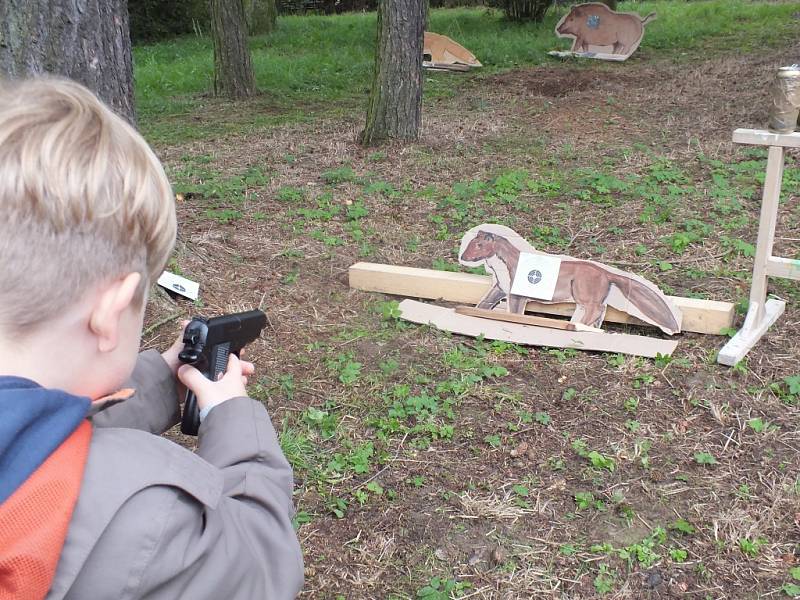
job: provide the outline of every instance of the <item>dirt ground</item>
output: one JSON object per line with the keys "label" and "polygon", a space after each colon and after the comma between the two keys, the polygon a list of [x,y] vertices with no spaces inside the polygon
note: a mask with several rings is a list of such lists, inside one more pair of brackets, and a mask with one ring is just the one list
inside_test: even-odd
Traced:
{"label": "dirt ground", "polygon": [[[642,52],[626,64],[566,63],[471,79],[451,95],[426,101],[422,139],[414,144],[366,150],[354,143],[363,114],[157,149],[181,194],[179,243],[172,268],[201,283],[202,304],[196,307],[157,291],[148,309],[146,346],[164,346],[175,336],[181,315],[263,307],[271,325],[249,354],[259,373],[251,393],[266,403],[295,470],[299,530],[306,562],[305,598],[728,598],[789,597],[792,569],[800,565],[800,435],[798,431],[800,332],[800,291],[795,283],[775,282],[770,291],[787,300],[787,311],[741,366],[729,370],[713,360],[725,337],[683,333],[673,362],[541,349],[519,350],[402,324],[386,314],[388,297],[349,290],[347,268],[359,260],[426,267],[453,263],[461,232],[483,220],[507,223],[545,250],[600,260],[645,275],[671,293],[735,302],[746,300],[752,257],[728,250],[725,235],[754,244],[764,159],[730,143],[734,127],[759,127],[767,120],[767,83],[776,66],[797,62],[800,44],[773,55],[656,60]],[[775,253],[798,256],[799,180],[788,178]],[[651,179],[655,185],[691,186],[661,223],[641,219],[649,205],[636,186]],[[728,180],[741,204],[742,220],[730,228],[710,215]],[[670,253],[662,240],[692,227],[689,221],[709,224],[681,253]],[[235,199],[207,185],[209,179],[254,172]],[[437,397],[439,413],[391,412],[410,393],[413,398]],[[523,171],[525,183],[501,195],[501,176]],[[791,151],[786,165],[797,169],[798,153]]]}

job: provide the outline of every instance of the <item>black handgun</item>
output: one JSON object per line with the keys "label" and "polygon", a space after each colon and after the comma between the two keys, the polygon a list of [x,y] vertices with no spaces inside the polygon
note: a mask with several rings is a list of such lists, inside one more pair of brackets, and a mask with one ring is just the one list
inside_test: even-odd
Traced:
{"label": "black handgun", "polygon": [[[251,311],[211,318],[194,317],[184,330],[183,341],[184,347],[178,356],[181,362],[194,366],[207,378],[215,382],[227,368],[229,354],[238,356],[245,346],[259,337],[267,322],[266,314],[258,309]],[[199,412],[195,395],[191,390],[187,390],[180,431],[188,435],[197,435],[200,424]]]}

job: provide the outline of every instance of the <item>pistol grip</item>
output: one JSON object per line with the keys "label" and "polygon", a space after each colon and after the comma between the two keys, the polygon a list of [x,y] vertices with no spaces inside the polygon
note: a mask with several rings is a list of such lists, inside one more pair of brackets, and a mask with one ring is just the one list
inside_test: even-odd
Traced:
{"label": "pistol grip", "polygon": [[209,359],[209,373],[204,373],[206,377],[214,381],[218,379],[220,375],[224,374],[227,368],[231,345],[230,342],[224,342],[213,347]]}
{"label": "pistol grip", "polygon": [[197,436],[200,424],[200,417],[195,394],[191,390],[187,390],[181,424],[181,432],[187,435]]}
{"label": "pistol grip", "polygon": [[[181,424],[181,432],[187,435],[198,435],[200,420],[199,409],[195,395],[191,390],[187,390]],[[230,354],[230,343],[226,342],[217,345],[212,348],[207,372],[203,372],[203,376],[215,382],[219,376],[225,372],[227,368],[228,358]]]}

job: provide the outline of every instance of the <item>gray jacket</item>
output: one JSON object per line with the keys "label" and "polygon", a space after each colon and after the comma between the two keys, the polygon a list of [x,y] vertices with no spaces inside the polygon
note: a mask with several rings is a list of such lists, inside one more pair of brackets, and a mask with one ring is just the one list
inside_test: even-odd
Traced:
{"label": "gray jacket", "polygon": [[48,600],[208,599],[247,600],[295,598],[303,583],[303,561],[297,537],[292,526],[292,470],[282,453],[268,415],[263,405],[249,398],[235,398],[215,407],[201,424],[196,455],[158,435],[179,421],[179,409],[174,377],[157,351],[141,353],[130,384],[138,390],[132,398],[102,411],[93,418],[94,430],[81,488]]}

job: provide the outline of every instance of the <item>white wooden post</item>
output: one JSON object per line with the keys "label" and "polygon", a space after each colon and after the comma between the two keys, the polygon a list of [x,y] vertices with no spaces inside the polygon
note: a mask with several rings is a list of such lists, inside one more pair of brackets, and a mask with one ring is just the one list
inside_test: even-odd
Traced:
{"label": "white wooden post", "polygon": [[748,311],[742,328],[721,350],[718,356],[718,363],[732,367],[747,354],[785,310],[785,302],[775,299],[767,299],[767,278],[771,276],[800,280],[800,260],[789,259],[772,256],[784,163],[784,152],[786,147],[800,147],[800,133],[780,134],[758,130],[737,129],[732,136],[735,143],[769,146],[767,168],[763,191],[758,236]]}

